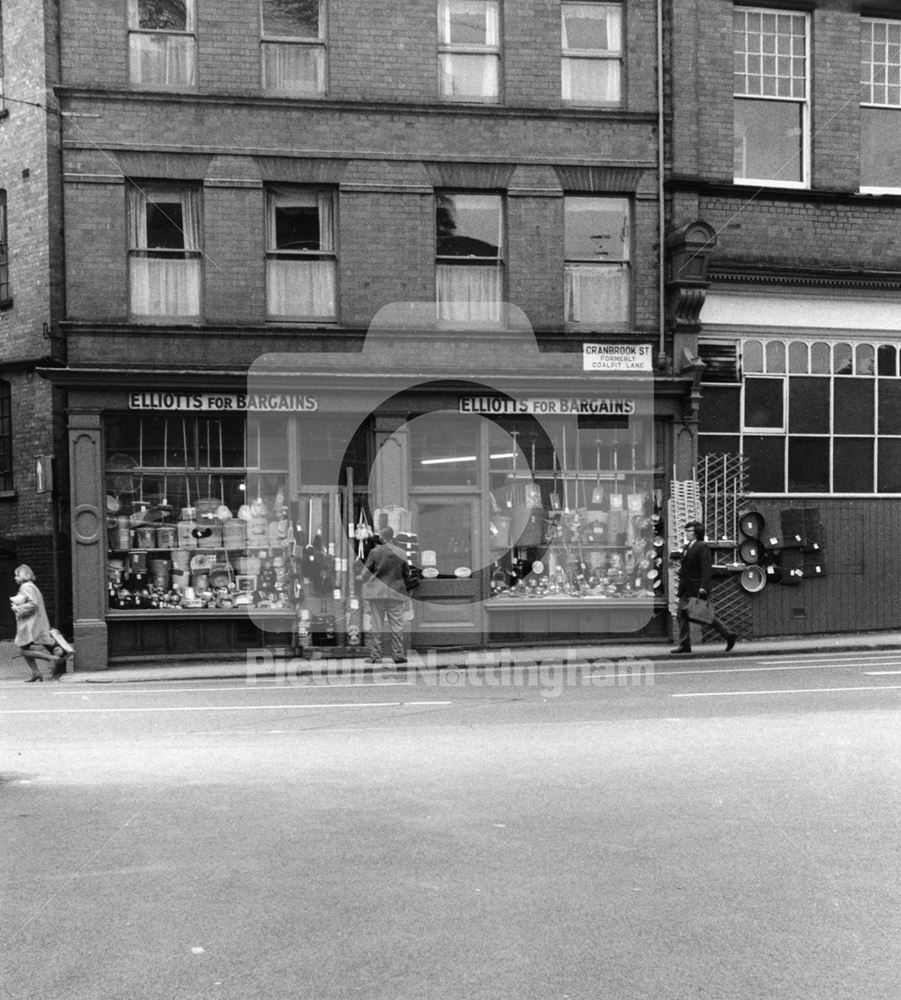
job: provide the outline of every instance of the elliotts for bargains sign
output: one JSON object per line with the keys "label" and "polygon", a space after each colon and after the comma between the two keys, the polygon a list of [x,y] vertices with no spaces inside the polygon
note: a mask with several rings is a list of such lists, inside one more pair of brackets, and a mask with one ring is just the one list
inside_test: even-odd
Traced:
{"label": "elliotts for bargains sign", "polygon": [[618,397],[542,397],[518,399],[503,397],[481,396],[461,396],[459,400],[459,412],[486,415],[575,415],[630,416],[636,412],[635,399]]}
{"label": "elliotts for bargains sign", "polygon": [[129,393],[129,408],[145,410],[238,412],[313,412],[319,409],[319,396],[306,393],[257,392],[232,394],[228,393],[184,393],[157,391],[140,391]]}

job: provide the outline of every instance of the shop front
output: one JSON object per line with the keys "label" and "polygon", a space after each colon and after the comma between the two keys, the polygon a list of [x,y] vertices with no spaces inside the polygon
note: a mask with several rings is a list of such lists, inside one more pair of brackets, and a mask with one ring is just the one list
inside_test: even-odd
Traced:
{"label": "shop front", "polygon": [[670,420],[655,413],[653,395],[644,381],[569,380],[549,391],[547,381],[501,386],[463,379],[408,380],[372,375],[349,384],[312,376],[225,379],[213,389],[157,372],[150,387],[136,375],[68,388],[74,522],[75,630],[83,670],[135,657],[220,657],[266,646],[322,655],[353,655],[365,641],[369,620],[359,595],[359,568],[379,528],[390,524],[422,577],[406,613],[413,648],[479,648],[516,643],[659,637],[667,633],[665,550],[661,519],[666,497]]}

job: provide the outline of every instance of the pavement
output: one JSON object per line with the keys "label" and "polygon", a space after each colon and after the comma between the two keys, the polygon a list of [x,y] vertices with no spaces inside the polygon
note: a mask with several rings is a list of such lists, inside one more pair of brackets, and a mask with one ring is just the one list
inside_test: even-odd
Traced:
{"label": "pavement", "polygon": [[[810,653],[814,654],[901,649],[900,630],[799,636],[765,637],[739,641],[731,653],[725,653],[721,641],[695,645],[693,654],[670,657],[673,642],[647,642],[529,646],[484,651],[448,650],[411,651],[406,669],[473,668],[513,664],[547,663],[555,660],[575,662],[587,660],[649,660],[725,659]],[[361,646],[358,654],[335,659],[306,651],[304,658],[279,649],[252,651],[245,658],[174,660],[168,658],[115,665],[100,671],[72,669],[60,679],[60,683],[110,683],[241,678],[263,679],[269,677],[301,676],[329,669],[361,674],[396,668],[387,658],[380,667],[366,664],[366,649]],[[12,642],[0,642],[0,685],[24,683],[30,672]]]}

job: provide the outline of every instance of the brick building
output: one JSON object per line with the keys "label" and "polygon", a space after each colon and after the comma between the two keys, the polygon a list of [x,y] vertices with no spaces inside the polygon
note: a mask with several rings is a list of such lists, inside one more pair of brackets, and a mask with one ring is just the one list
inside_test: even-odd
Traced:
{"label": "brick building", "polygon": [[[60,200],[59,118],[46,110],[45,88],[57,80],[58,58],[52,16],[46,34],[39,8],[27,10],[24,5],[5,5],[0,32],[3,56],[0,60],[0,345],[0,599],[16,591],[12,576],[15,565],[24,561],[34,569],[52,617],[66,625],[69,605],[67,474],[65,467],[54,463],[53,456],[65,455],[65,427],[62,417],[62,393],[35,372],[40,365],[62,362],[65,349],[59,334],[63,299]],[[0,615],[0,637],[10,639],[16,630],[11,614]]]}
{"label": "brick building", "polygon": [[901,454],[898,351],[901,322],[901,27],[897,5],[828,0],[811,3],[677,2],[670,35],[673,66],[697,67],[697,73],[672,73],[672,172],[668,182],[673,221],[703,219],[713,231],[706,300],[700,312],[699,353],[709,363],[702,376],[699,455],[742,452],[749,460],[751,501],[774,536],[816,533],[821,554],[783,551],[780,563],[809,568],[797,587],[768,587],[751,599],[751,626],[757,635],[897,627],[901,621],[897,567]]}
{"label": "brick building", "polygon": [[[20,5],[45,28],[39,59],[8,43],[16,18],[4,7],[4,93],[48,108],[19,107],[0,127],[23,140],[5,148],[2,185],[9,201],[11,317],[26,305],[25,267],[45,255],[43,283],[27,353],[46,378],[44,412],[66,416],[71,483],[55,499],[71,505],[74,623],[82,667],[124,657],[224,653],[291,641],[297,622],[316,645],[353,643],[364,626],[352,568],[370,527],[392,524],[425,572],[409,621],[414,644],[468,646],[629,633],[638,639],[668,632],[669,612],[660,534],[675,479],[692,478],[700,454],[757,448],[768,469],[772,456],[757,438],[720,422],[748,392],[746,341],[771,335],[737,323],[747,298],[786,316],[785,290],[834,290],[885,306],[895,288],[848,226],[898,261],[890,183],[869,174],[863,195],[853,145],[861,114],[835,66],[860,70],[850,32],[862,19],[854,4],[823,3],[788,16],[789,45],[813,46],[814,87],[779,98],[798,115],[804,165],[793,179],[753,177],[751,144],[736,177],[733,121],[767,145],[770,136],[743,94],[732,96],[733,54],[722,43],[744,11],[726,3],[641,0],[413,0],[402,9],[364,0],[127,0],[121,4]],[[21,196],[27,136],[40,151],[47,235],[26,239],[35,204]],[[775,631],[778,587],[754,598],[754,627]],[[58,441],[26,450],[64,455]],[[657,74],[665,58],[678,72]]]}

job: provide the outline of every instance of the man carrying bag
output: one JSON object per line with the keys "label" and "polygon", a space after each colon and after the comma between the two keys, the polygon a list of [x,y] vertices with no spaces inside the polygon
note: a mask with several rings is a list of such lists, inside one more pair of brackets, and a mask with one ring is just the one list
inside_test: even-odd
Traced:
{"label": "man carrying bag", "polygon": [[684,526],[690,539],[681,552],[679,570],[679,580],[677,589],[679,634],[678,646],[671,650],[671,654],[691,653],[690,625],[692,621],[710,625],[726,640],[725,652],[731,651],[738,637],[718,620],[708,598],[712,568],[712,560],[709,547],[705,540],[705,530],[702,522],[692,521]]}

